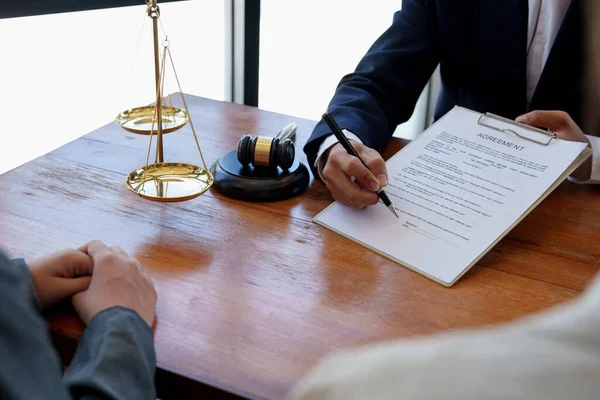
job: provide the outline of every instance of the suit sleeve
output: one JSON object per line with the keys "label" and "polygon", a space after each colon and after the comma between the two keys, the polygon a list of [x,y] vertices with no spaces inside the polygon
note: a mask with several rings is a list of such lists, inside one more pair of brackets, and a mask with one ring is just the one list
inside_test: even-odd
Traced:
{"label": "suit sleeve", "polygon": [[51,343],[46,325],[39,312],[37,301],[27,266],[22,260],[11,261],[0,253],[0,398],[9,400],[16,399],[69,399],[67,392],[61,381],[61,363]]}
{"label": "suit sleeve", "polygon": [[[330,103],[328,109],[342,129],[346,129],[357,135],[365,145],[377,149],[383,148],[391,137],[397,125],[409,119],[413,111],[419,96],[439,61],[437,31],[437,16],[434,2],[425,0],[403,0],[402,10],[395,13],[392,25],[379,37],[359,63],[354,72],[342,78]],[[315,177],[319,176],[315,169],[315,162],[320,145],[330,133],[326,124],[320,120],[304,148]]]}
{"label": "suit sleeve", "polygon": [[55,400],[78,399],[156,399],[154,384],[155,360],[152,331],[134,311],[118,307],[107,309],[94,317],[82,337],[75,356],[66,374],[62,376],[62,364],[52,345],[46,323],[41,314],[27,265],[23,260],[9,260],[0,252],[0,398],[8,400],[19,399],[42,399]]}
{"label": "suit sleeve", "polygon": [[113,307],[98,314],[92,319],[80,341],[75,355],[63,379],[73,398],[78,399],[113,399],[117,400],[156,399],[154,380],[156,362],[153,344],[153,332],[135,311],[125,308]]}

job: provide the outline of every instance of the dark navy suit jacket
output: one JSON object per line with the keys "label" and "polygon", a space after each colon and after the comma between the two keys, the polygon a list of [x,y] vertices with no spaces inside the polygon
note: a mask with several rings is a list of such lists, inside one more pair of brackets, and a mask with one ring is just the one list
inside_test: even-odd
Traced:
{"label": "dark navy suit jacket", "polygon": [[[526,72],[528,13],[528,0],[404,0],[401,11],[395,13],[391,27],[375,42],[353,72],[342,79],[328,108],[342,129],[347,129],[355,134],[369,147],[381,149],[387,144],[397,125],[409,119],[419,96],[438,63],[441,71],[441,86],[434,112],[436,120],[457,104],[480,112],[490,112],[512,119],[530,110],[537,109],[563,110],[569,113],[577,123],[581,123],[583,83],[583,32],[580,0],[573,0],[566,14],[530,104],[526,101]],[[304,148],[315,177],[314,163],[320,144],[330,132],[326,124],[320,121]]]}

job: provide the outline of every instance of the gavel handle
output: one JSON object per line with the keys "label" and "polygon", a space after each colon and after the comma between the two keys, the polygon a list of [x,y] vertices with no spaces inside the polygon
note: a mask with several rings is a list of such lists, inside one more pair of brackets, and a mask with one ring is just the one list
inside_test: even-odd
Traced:
{"label": "gavel handle", "polygon": [[279,138],[282,142],[286,139],[291,139],[295,136],[297,128],[297,125],[294,123],[289,123],[280,131],[276,137],[277,138]]}

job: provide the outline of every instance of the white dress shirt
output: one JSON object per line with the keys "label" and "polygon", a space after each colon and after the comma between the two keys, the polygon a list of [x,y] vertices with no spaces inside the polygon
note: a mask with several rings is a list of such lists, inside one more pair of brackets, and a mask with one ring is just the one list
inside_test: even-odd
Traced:
{"label": "white dress shirt", "polygon": [[[571,0],[528,0],[529,4],[527,50],[527,59],[526,94],[528,103],[530,102],[546,62]],[[587,135],[593,149],[592,170],[590,179],[586,181],[579,181],[569,176],[570,181],[578,183],[600,183],[600,137]],[[337,143],[337,139],[331,134],[320,146],[315,164],[320,175],[325,164],[322,155],[332,146]],[[343,130],[347,137],[362,143],[358,137],[347,130]]]}
{"label": "white dress shirt", "polygon": [[329,357],[299,383],[290,396],[292,400],[360,400],[375,399],[430,400],[434,399],[455,400],[596,400],[600,398],[600,274],[586,292],[570,304],[503,326],[482,329],[457,331],[421,339],[398,340],[349,351]]}

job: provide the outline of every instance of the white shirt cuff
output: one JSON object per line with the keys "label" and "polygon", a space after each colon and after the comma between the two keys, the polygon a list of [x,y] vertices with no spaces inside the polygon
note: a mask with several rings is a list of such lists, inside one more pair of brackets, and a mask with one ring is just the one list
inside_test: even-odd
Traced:
{"label": "white shirt cuff", "polygon": [[[317,154],[314,166],[316,167],[320,177],[324,182],[322,171],[326,163],[322,156],[329,149],[334,145],[338,143],[337,138],[331,133],[322,143]],[[362,142],[356,135],[349,131],[345,129],[341,130],[347,138],[358,142],[362,144]]]}
{"label": "white shirt cuff", "polygon": [[574,183],[583,184],[600,184],[600,137],[586,135],[590,142],[592,150],[592,166],[590,178],[589,180],[583,181],[578,180],[572,177],[568,177],[568,180]]}

